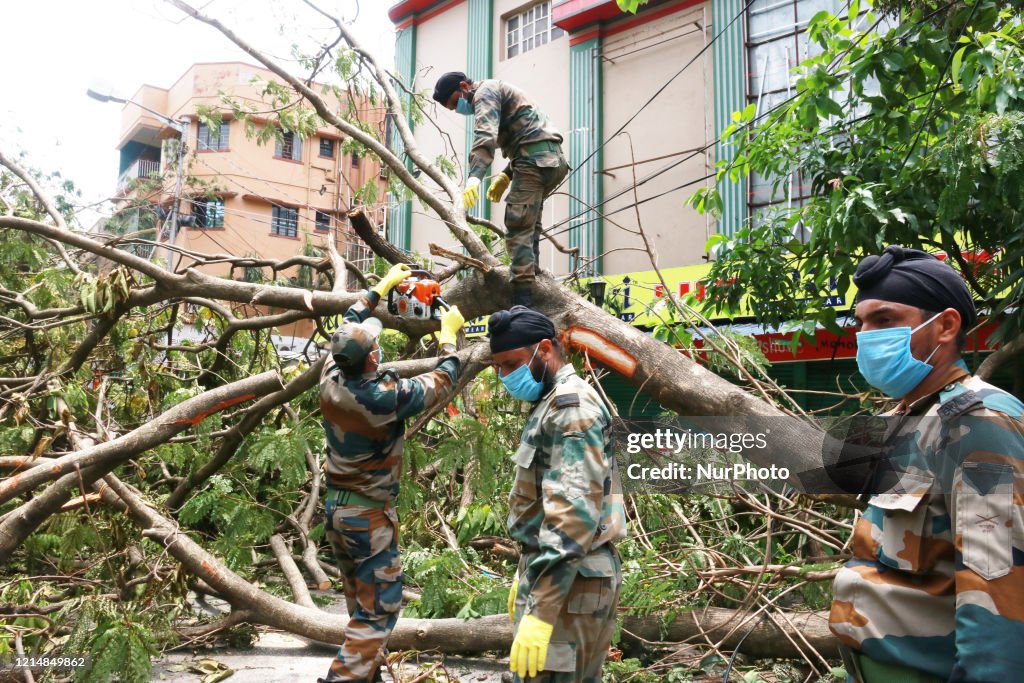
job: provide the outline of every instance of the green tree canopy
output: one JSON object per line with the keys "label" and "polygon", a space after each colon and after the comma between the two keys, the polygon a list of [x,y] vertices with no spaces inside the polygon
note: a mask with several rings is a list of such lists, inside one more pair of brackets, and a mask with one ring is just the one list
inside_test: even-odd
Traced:
{"label": "green tree canopy", "polygon": [[821,12],[809,21],[809,36],[823,51],[794,68],[795,94],[776,109],[756,115],[753,105],[734,116],[735,123],[723,132],[723,140],[736,148],[733,162],[720,162],[715,187],[698,191],[689,201],[700,210],[720,214],[722,187],[755,173],[772,181],[776,198],[785,198],[789,173],[798,168],[812,195],[802,205],[784,202],[760,211],[730,235],[714,235],[707,247],[719,254],[708,282],[739,282],[743,286],[710,288],[709,304],[715,311],[734,311],[745,296],[766,325],[789,320],[813,321],[835,328],[835,311],[823,303],[828,293],[846,292],[859,259],[893,244],[946,252],[950,263],[963,274],[977,300],[997,314],[1005,313],[999,335],[1005,340],[1020,334],[1024,321],[1019,306],[1023,292],[1024,234],[1019,230],[1023,186],[1019,170],[1024,162],[1024,109],[1022,25],[1014,3],[981,0],[971,3],[917,3],[897,21],[860,11],[861,3],[851,3],[849,20]]}

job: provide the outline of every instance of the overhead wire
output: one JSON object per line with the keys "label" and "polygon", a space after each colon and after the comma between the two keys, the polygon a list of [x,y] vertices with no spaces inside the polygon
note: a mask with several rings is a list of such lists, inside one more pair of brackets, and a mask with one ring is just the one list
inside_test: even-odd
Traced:
{"label": "overhead wire", "polygon": [[617,130],[598,145],[586,158],[579,162],[573,170],[569,172],[559,185],[559,188],[590,161],[605,145],[620,134],[630,124],[652,103],[683,73],[702,56],[727,31],[731,28],[733,24],[743,16],[755,0],[748,0],[735,16],[718,32],[701,49],[650,96],[630,118],[625,121]]}
{"label": "overhead wire", "polygon": [[[604,199],[599,203],[572,216],[567,217],[549,227],[549,231],[586,216],[602,206],[626,194],[693,158],[702,154],[718,143],[716,139],[693,151],[690,155],[677,160],[651,173],[635,183]],[[682,184],[672,189],[627,205],[605,215],[612,215],[622,210],[626,210],[703,181],[717,174],[713,173]],[[793,102],[801,93],[795,92],[784,100],[741,126],[740,130],[751,127]],[[601,216],[597,216],[577,224],[548,233],[551,236],[556,236],[582,225],[592,222]],[[915,25],[928,21],[934,14],[943,8],[939,8],[921,18]],[[883,21],[884,17],[876,20],[865,32],[871,31]],[[866,118],[862,116],[847,122],[845,125],[850,125]],[[935,91],[919,94],[911,99],[932,95]],[[844,81],[850,78],[852,74],[842,76]],[[621,130],[614,134],[620,134]]]}

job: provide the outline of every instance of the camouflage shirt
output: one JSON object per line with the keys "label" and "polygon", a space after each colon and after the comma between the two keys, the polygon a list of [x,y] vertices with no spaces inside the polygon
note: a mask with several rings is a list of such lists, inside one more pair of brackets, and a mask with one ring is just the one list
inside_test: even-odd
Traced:
{"label": "camouflage shirt", "polygon": [[[510,163],[504,172],[511,178],[513,173],[511,161],[520,158],[538,167],[558,167],[563,156],[558,146],[564,140],[546,115],[538,109],[533,104],[519,88],[502,81],[488,79],[480,82],[475,89],[472,102],[474,110],[475,136],[471,151],[469,175],[483,180],[494,158],[495,149],[499,147]],[[528,150],[520,149],[524,145],[545,141],[555,143],[546,149]]]}
{"label": "camouflage shirt", "polygon": [[626,536],[626,524],[620,480],[612,446],[612,425],[609,413],[595,390],[576,374],[568,363],[555,374],[554,388],[536,404],[529,416],[519,447],[515,454],[516,477],[510,497],[509,532],[522,545],[525,558],[525,584],[530,589],[525,612],[553,625],[577,574],[590,577],[615,575],[610,544]]}
{"label": "camouflage shirt", "polygon": [[876,660],[912,667],[955,682],[1018,681],[1024,666],[1024,403],[974,376],[946,386],[923,414],[904,420],[889,441],[898,476],[896,487],[873,497],[854,529],[853,558],[838,572],[834,585],[830,627],[843,643]]}
{"label": "camouflage shirt", "polygon": [[[373,499],[384,501],[393,500],[399,493],[405,423],[406,418],[436,405],[442,398],[446,389],[456,383],[461,364],[452,347],[446,345],[436,370],[408,379],[399,378],[394,371],[364,374],[358,377],[346,378],[331,356],[326,362],[320,379],[320,403],[326,437],[326,462],[324,467],[329,485],[354,491]],[[368,291],[365,298],[350,307],[342,319],[348,322],[361,322],[369,318],[380,297],[376,292]]]}

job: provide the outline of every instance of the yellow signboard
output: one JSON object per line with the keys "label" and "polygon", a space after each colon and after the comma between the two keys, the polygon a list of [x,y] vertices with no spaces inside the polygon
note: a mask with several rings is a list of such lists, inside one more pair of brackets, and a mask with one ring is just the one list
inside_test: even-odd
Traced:
{"label": "yellow signboard", "polygon": [[[671,307],[667,305],[666,286],[679,301],[698,309],[709,289],[716,285],[703,283],[709,276],[712,263],[694,265],[666,268],[661,270],[664,286],[656,270],[640,271],[614,275],[603,275],[599,278],[606,283],[602,308],[637,326],[650,327],[673,324],[679,321],[672,319]],[[839,294],[833,286],[832,295],[825,299],[824,305],[841,309],[848,308],[853,299],[853,289],[845,294]],[[468,322],[466,329],[468,338],[486,334],[486,317],[481,317]],[[735,313],[734,317],[752,317],[753,313],[745,301]],[[585,293],[589,288],[590,280],[582,279],[581,283]]]}

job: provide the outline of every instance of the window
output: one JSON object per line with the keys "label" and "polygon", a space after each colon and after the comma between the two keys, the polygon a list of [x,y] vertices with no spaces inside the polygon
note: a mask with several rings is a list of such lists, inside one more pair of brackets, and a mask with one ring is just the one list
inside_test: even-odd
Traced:
{"label": "window", "polygon": [[320,137],[319,153],[321,157],[334,158],[334,148],[335,142],[333,139]]}
{"label": "window", "polygon": [[329,231],[331,226],[331,216],[329,213],[321,211],[315,211],[315,228],[319,231]]}
{"label": "window", "polygon": [[283,134],[281,139],[275,144],[275,157],[293,160],[294,161],[301,161],[302,155],[302,147],[303,141],[292,132],[288,132]]}
{"label": "window", "polygon": [[[821,53],[821,48],[807,38],[807,24],[814,15],[824,9],[840,16],[846,3],[839,0],[754,0],[747,9],[747,61],[749,65],[749,76],[746,80],[747,102],[755,104],[758,116],[784,103],[795,92],[798,75],[790,71],[803,60]],[[792,207],[802,205],[810,195],[809,183],[797,167],[791,171],[786,178],[766,177],[752,173],[748,193],[748,214],[756,222],[760,213],[774,206]]]}
{"label": "window", "polygon": [[506,21],[506,58],[511,58],[546,44],[564,35],[564,31],[551,23],[550,10],[550,2],[544,2],[533,6],[521,13],[510,16]]}
{"label": "window", "polygon": [[193,211],[195,218],[195,228],[224,228],[224,200],[220,198],[207,200],[199,200],[195,201]]}
{"label": "window", "polygon": [[229,136],[229,121],[221,121],[219,128],[212,129],[201,121],[198,125],[198,134],[197,149],[203,151],[224,151],[228,150]]}
{"label": "window", "polygon": [[359,168],[360,164],[360,157],[358,153],[353,153],[351,160],[351,168]]}
{"label": "window", "polygon": [[272,208],[272,213],[271,234],[292,237],[297,237],[298,209],[277,206],[275,204]]}

